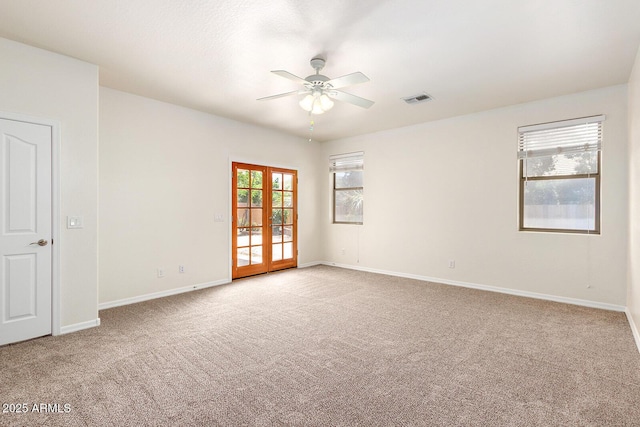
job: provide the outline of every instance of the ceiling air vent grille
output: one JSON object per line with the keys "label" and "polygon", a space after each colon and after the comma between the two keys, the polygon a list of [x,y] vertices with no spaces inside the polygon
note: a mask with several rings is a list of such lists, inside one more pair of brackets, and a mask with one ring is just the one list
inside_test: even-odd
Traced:
{"label": "ceiling air vent grille", "polygon": [[414,104],[427,102],[433,99],[432,98],[431,96],[425,93],[420,94],[408,97],[402,98],[407,104]]}

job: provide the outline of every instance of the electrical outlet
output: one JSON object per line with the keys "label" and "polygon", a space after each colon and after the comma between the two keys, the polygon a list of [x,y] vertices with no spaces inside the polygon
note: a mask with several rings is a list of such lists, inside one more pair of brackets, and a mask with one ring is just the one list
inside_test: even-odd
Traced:
{"label": "electrical outlet", "polygon": [[185,266],[183,265],[179,265],[178,269],[181,274],[185,273],[186,271]]}
{"label": "electrical outlet", "polygon": [[449,260],[448,267],[452,269],[456,268],[455,267],[455,260]]}
{"label": "electrical outlet", "polygon": [[157,270],[157,274],[158,278],[161,278],[165,276],[165,270],[161,268],[158,268]]}
{"label": "electrical outlet", "polygon": [[342,248],[341,251],[341,255],[345,255],[346,253],[346,252],[345,248]]}

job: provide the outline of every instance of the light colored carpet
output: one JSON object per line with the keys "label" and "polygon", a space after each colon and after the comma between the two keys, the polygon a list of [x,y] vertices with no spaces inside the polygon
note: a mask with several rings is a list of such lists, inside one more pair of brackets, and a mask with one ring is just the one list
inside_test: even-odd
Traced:
{"label": "light colored carpet", "polygon": [[[533,426],[538,425],[640,425],[640,357],[624,314],[323,266],[319,266],[242,279],[231,284],[100,312],[101,327],[59,337],[48,337],[0,348],[0,403],[27,403],[28,414],[0,414],[0,425],[135,425],[312,426],[473,425]],[[32,413],[33,403],[68,404],[69,413]]]}

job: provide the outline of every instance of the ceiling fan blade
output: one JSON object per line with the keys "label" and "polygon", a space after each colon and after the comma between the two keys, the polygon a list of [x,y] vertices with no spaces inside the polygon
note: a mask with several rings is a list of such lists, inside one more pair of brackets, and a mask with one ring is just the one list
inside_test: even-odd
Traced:
{"label": "ceiling fan blade", "polygon": [[350,74],[335,78],[328,81],[325,83],[331,85],[332,88],[336,89],[348,86],[367,82],[371,80],[367,76],[360,72],[355,72]]}
{"label": "ceiling fan blade", "polygon": [[310,91],[306,90],[295,90],[297,91],[293,91],[265,97],[259,98],[256,100],[266,100],[275,99],[288,96],[307,93]]}
{"label": "ceiling fan blade", "polygon": [[284,70],[275,70],[270,72],[280,76],[296,82],[299,83],[303,84],[308,83],[305,79],[302,78],[292,74]]}
{"label": "ceiling fan blade", "polygon": [[332,90],[327,93],[330,97],[340,101],[348,103],[364,108],[370,108],[374,103],[374,101],[368,100],[345,92],[334,90]]}

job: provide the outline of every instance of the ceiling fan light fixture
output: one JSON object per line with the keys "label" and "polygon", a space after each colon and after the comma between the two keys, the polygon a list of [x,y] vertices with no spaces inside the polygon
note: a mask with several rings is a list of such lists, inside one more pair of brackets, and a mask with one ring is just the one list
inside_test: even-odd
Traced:
{"label": "ceiling fan light fixture", "polygon": [[316,115],[321,114],[329,110],[333,107],[334,103],[329,97],[328,95],[318,90],[314,90],[311,94],[307,94],[299,103],[300,107],[306,111]]}
{"label": "ceiling fan light fixture", "polygon": [[309,112],[312,111],[315,99],[315,97],[311,94],[307,94],[299,103],[300,107],[304,110]]}
{"label": "ceiling fan light fixture", "polygon": [[315,99],[313,103],[313,107],[311,111],[310,110],[311,114],[320,115],[318,114],[323,114],[325,111],[325,109],[323,109],[320,99],[320,97],[319,97]]}
{"label": "ceiling fan light fixture", "polygon": [[320,104],[323,110],[326,111],[330,110],[334,105],[334,103],[329,97],[327,94],[322,94],[319,99]]}

